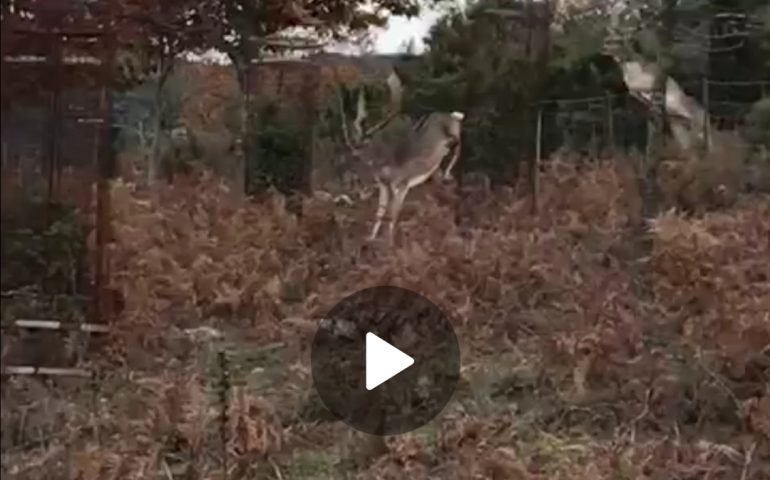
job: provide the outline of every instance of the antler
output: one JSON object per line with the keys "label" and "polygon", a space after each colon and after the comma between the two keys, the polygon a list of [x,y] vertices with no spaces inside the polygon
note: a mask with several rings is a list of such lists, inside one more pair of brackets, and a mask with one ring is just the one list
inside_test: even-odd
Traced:
{"label": "antler", "polygon": [[342,83],[339,78],[338,72],[334,68],[334,75],[336,86],[336,95],[341,117],[343,140],[350,151],[355,154],[359,149],[364,141],[388,125],[399,113],[403,94],[403,90],[401,81],[395,72],[391,72],[387,79],[386,83],[390,92],[390,106],[387,114],[382,120],[373,126],[365,130],[361,129],[361,124],[367,115],[363,93],[360,94],[358,99],[356,117],[353,123],[356,127],[356,134],[354,139],[351,139],[347,117],[345,111],[343,99],[340,90]]}
{"label": "antler", "polygon": [[384,119],[369,129],[362,136],[362,138],[367,138],[386,126],[399,114],[403,95],[403,88],[401,80],[393,70],[388,77],[386,82],[390,92],[390,108]]}
{"label": "antler", "polygon": [[341,117],[341,127],[343,136],[343,140],[348,148],[352,152],[356,150],[356,146],[351,142],[348,127],[347,117],[345,111],[343,99],[340,90],[340,84],[336,70],[335,69],[334,76],[336,81],[335,90],[336,97],[338,101],[338,105]]}

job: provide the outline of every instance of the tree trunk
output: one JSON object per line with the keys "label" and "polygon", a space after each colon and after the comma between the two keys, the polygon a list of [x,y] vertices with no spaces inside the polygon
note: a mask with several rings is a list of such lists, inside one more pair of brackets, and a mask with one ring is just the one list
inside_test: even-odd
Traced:
{"label": "tree trunk", "polygon": [[251,63],[248,54],[242,52],[230,51],[228,55],[236,71],[236,75],[242,97],[239,127],[239,131],[233,133],[240,140],[238,148],[234,149],[235,161],[234,169],[236,173],[233,179],[234,191],[241,196],[249,194],[252,180],[250,173],[251,169],[249,163],[252,148],[250,136],[251,125],[250,92],[249,76]]}
{"label": "tree trunk", "polygon": [[151,151],[147,163],[147,180],[149,188],[154,186],[159,177],[161,156],[160,146],[161,144],[161,136],[163,133],[163,116],[165,113],[165,105],[163,99],[163,90],[166,82],[171,71],[171,67],[166,60],[161,60],[158,68],[159,72],[154,98],[155,116],[153,124],[153,138]]}

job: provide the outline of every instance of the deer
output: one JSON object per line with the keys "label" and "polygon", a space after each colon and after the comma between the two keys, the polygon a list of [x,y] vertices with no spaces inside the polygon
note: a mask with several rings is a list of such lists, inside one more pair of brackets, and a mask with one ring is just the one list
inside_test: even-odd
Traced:
{"label": "deer", "polygon": [[[624,82],[631,96],[650,109],[655,108],[653,94],[656,79],[661,73],[658,64],[644,60],[635,47],[638,42],[631,40],[628,34],[621,29],[621,18],[627,6],[619,4],[611,9],[611,21],[601,49],[602,54],[611,57],[620,68],[622,73]],[[708,112],[693,98],[687,95],[675,79],[670,76],[666,79],[665,92],[662,101],[674,139],[683,152],[689,152],[699,144],[709,151],[713,146],[713,138],[705,138],[705,133],[708,128],[709,120]]]}
{"label": "deer", "polygon": [[[352,141],[345,125],[343,129],[343,136],[350,155],[366,169],[376,185],[379,193],[374,225],[368,238],[369,242],[376,240],[386,215],[389,215],[388,241],[394,243],[396,225],[407,194],[411,189],[424,183],[429,179],[435,177],[445,159],[452,156],[442,175],[444,181],[451,180],[453,170],[459,157],[460,150],[462,122],[465,116],[461,111],[453,112],[431,112],[412,124],[391,131],[389,135],[373,135],[376,128],[363,132],[361,140]],[[376,127],[384,128],[387,122]]]}

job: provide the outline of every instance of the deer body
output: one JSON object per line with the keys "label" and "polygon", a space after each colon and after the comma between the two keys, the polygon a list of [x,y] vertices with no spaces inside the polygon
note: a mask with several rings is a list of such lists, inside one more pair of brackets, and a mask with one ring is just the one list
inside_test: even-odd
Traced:
{"label": "deer body", "polygon": [[445,179],[449,178],[458,157],[463,114],[459,112],[448,113],[442,112],[434,112],[424,117],[414,125],[397,134],[396,139],[373,138],[352,149],[355,156],[370,168],[379,191],[379,198],[375,221],[369,239],[374,240],[378,234],[387,213],[389,217],[389,240],[393,240],[397,221],[405,199],[409,190],[424,183],[439,170],[444,159],[451,153],[453,157],[443,175]]}
{"label": "deer body", "polygon": [[394,240],[395,226],[408,190],[424,183],[439,170],[444,159],[451,153],[452,158],[443,175],[444,179],[448,179],[459,156],[461,129],[464,114],[460,112],[434,112],[424,116],[414,124],[408,125],[396,123],[396,128],[391,128],[400,110],[402,94],[401,82],[392,70],[386,83],[390,92],[390,110],[384,119],[365,131],[363,125],[367,115],[364,91],[360,89],[357,101],[355,119],[349,124],[345,114],[346,110],[340,88],[336,91],[341,116],[343,139],[354,162],[353,169],[360,171],[375,181],[379,191],[379,199],[374,225],[369,238],[373,240],[377,237],[385,215],[389,213],[389,239]]}
{"label": "deer body", "polygon": [[[654,63],[646,61],[636,51],[631,41],[625,35],[614,32],[619,24],[619,9],[613,14],[612,25],[609,30],[610,35],[605,39],[602,51],[614,59],[622,71],[624,82],[630,94],[649,108],[654,108],[653,97],[656,80],[661,73],[659,67]],[[702,145],[709,149],[713,146],[711,139],[705,138],[705,132],[708,128],[709,120],[708,112],[693,98],[687,95],[675,79],[669,76],[666,81],[663,105],[675,140],[681,149],[686,152],[698,145]]]}

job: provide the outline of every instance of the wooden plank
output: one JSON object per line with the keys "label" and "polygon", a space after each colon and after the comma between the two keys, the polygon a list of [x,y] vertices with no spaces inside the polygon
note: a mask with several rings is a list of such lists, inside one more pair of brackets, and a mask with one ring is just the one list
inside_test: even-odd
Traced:
{"label": "wooden plank", "polygon": [[[64,65],[81,67],[90,65],[93,66],[101,66],[102,62],[99,58],[89,55],[69,55],[64,57],[62,61]],[[37,55],[25,55],[7,55],[4,57],[4,61],[9,64],[45,64],[48,60],[47,56]]]}
{"label": "wooden plank", "polygon": [[50,35],[52,32],[60,36],[73,37],[102,37],[110,33],[106,25],[102,26],[92,25],[88,26],[84,25],[68,25],[59,28],[53,32],[47,27],[35,24],[17,22],[17,25],[11,26],[10,31],[12,34],[25,36],[26,35]]}
{"label": "wooden plank", "polygon": [[13,328],[35,329],[52,330],[78,330],[90,333],[109,333],[110,329],[106,324],[80,323],[67,323],[56,320],[44,319],[19,319],[9,322],[3,323],[0,327],[4,329]]}
{"label": "wooden plank", "polygon": [[11,376],[15,375],[22,376],[32,376],[36,375],[49,376],[71,376],[89,378],[92,376],[92,372],[84,369],[72,368],[48,367],[22,366],[5,366],[0,369],[0,374],[7,376]]}
{"label": "wooden plank", "polygon": [[0,292],[0,298],[34,297],[39,298],[46,298],[50,299],[55,298],[65,298],[83,301],[91,300],[89,296],[76,294],[49,294],[37,292],[25,291],[6,291],[4,292]]}

